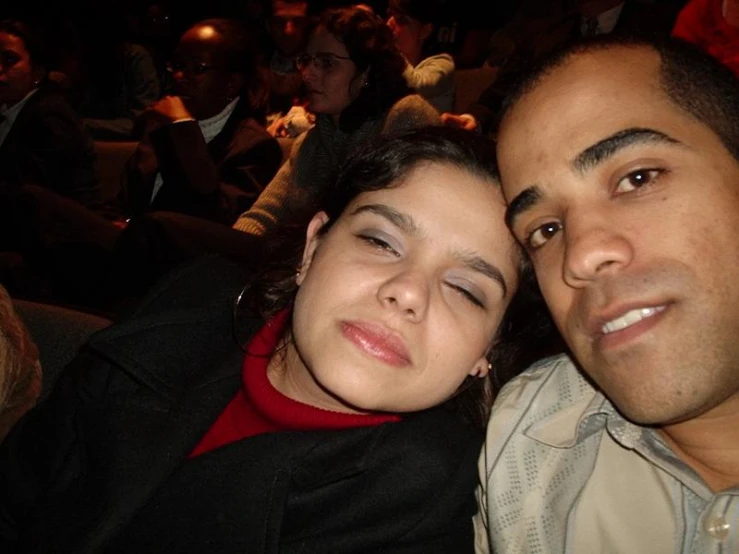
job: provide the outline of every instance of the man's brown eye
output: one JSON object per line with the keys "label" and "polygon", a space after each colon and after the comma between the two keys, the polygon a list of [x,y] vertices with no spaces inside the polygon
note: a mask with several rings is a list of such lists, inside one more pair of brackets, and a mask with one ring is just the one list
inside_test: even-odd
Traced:
{"label": "man's brown eye", "polygon": [[619,181],[616,188],[616,192],[627,192],[641,188],[649,184],[659,177],[663,173],[663,169],[651,168],[641,169],[630,172]]}
{"label": "man's brown eye", "polygon": [[529,236],[526,242],[526,246],[531,249],[536,249],[542,246],[558,232],[561,230],[561,225],[556,222],[547,222],[534,230]]}

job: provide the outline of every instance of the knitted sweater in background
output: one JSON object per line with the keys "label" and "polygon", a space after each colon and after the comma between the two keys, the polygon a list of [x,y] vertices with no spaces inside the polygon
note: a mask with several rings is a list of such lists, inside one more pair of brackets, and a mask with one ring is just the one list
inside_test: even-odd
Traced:
{"label": "knitted sweater in background", "polygon": [[357,129],[349,133],[339,130],[329,115],[319,114],[314,127],[298,137],[289,157],[249,210],[243,213],[232,227],[251,234],[262,235],[281,223],[303,218],[315,212],[324,189],[331,181],[333,174],[346,157],[378,134],[408,130],[428,125],[441,125],[440,113],[420,95],[412,94],[401,99],[390,108],[384,118],[368,119]]}
{"label": "knitted sweater in background", "polygon": [[456,87],[455,82],[455,61],[449,54],[441,53],[427,57],[414,66],[408,63],[404,75],[407,83],[414,91],[428,100],[440,113],[453,111]]}

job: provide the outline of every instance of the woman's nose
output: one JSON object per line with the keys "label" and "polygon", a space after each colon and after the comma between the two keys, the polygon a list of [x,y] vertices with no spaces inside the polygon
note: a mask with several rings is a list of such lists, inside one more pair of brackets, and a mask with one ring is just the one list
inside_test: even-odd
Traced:
{"label": "woman's nose", "polygon": [[378,297],[382,304],[391,309],[399,310],[406,317],[413,321],[421,321],[426,317],[430,298],[430,288],[427,280],[419,271],[404,271],[396,274],[386,280],[380,287],[378,291]]}

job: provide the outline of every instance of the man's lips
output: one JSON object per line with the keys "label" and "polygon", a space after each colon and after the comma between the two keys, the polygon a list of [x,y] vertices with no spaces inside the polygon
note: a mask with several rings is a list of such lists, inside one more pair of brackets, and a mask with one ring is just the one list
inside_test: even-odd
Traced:
{"label": "man's lips", "polygon": [[340,327],[343,335],[365,353],[390,365],[402,367],[411,365],[410,355],[403,340],[396,334],[381,325],[365,322],[343,322]]}
{"label": "man's lips", "polygon": [[670,305],[670,302],[644,302],[638,303],[634,302],[628,305],[622,304],[603,311],[591,317],[588,327],[591,338],[598,346],[602,350],[625,347],[641,337],[657,325]]}
{"label": "man's lips", "polygon": [[651,306],[632,309],[622,315],[605,322],[601,327],[601,333],[608,334],[624,329],[653,316],[665,310],[666,305],[660,305],[656,306]]}

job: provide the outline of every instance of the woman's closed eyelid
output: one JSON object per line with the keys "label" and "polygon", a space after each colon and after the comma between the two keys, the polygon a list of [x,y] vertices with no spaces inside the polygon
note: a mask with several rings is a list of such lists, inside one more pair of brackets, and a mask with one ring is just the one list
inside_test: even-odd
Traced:
{"label": "woman's closed eyelid", "polygon": [[385,233],[374,230],[365,230],[367,231],[362,231],[357,234],[359,238],[375,247],[383,250],[390,251],[398,255],[400,247],[394,239]]}
{"label": "woman's closed eyelid", "polygon": [[450,279],[445,283],[466,299],[478,306],[483,307],[485,295],[474,283],[465,279]]}

